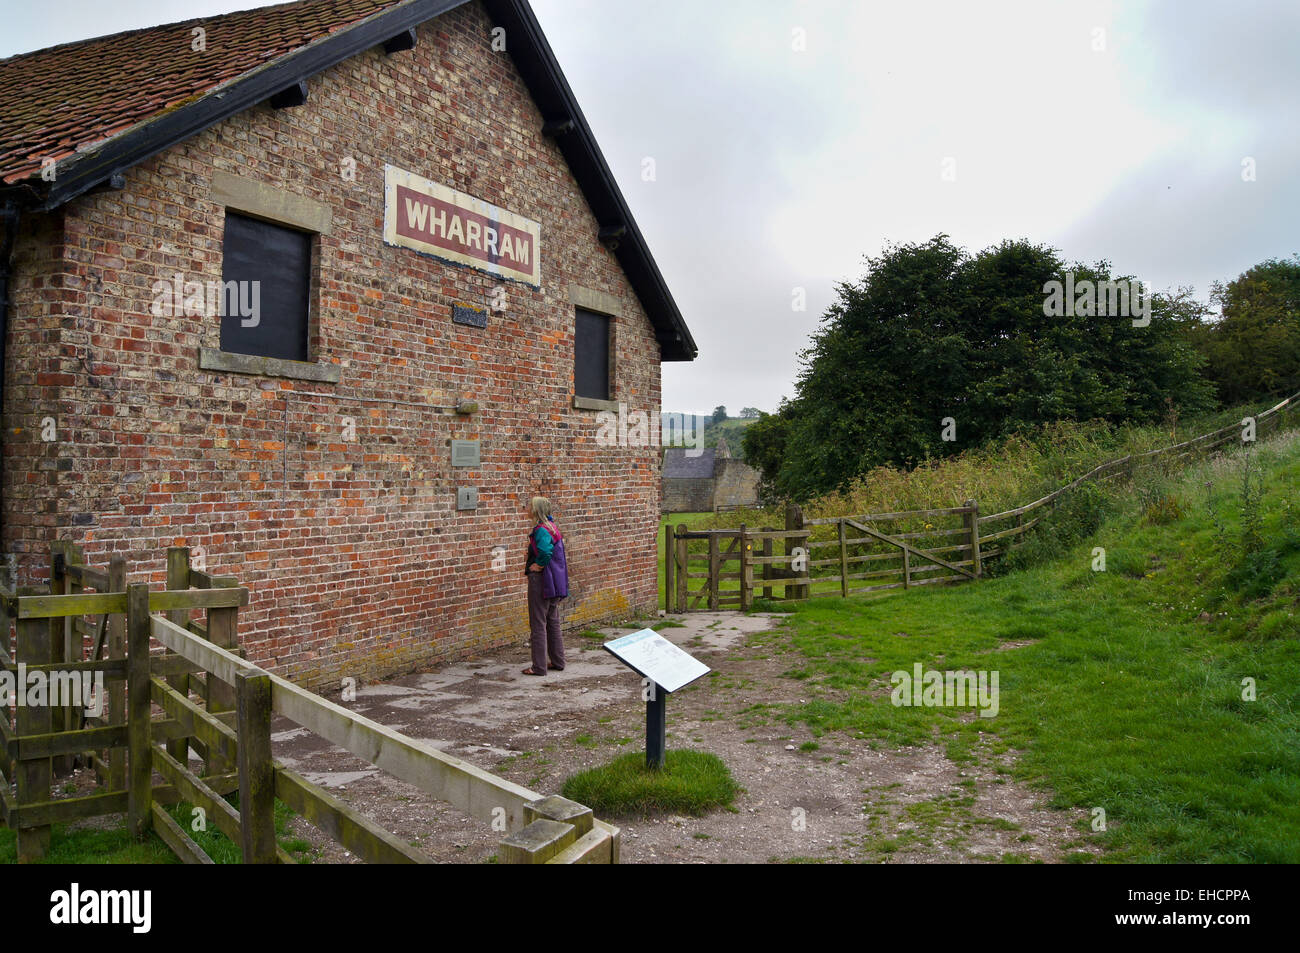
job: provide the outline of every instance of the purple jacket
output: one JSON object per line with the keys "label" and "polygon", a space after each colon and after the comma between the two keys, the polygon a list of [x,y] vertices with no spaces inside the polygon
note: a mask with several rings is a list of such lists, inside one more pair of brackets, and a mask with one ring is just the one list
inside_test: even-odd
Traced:
{"label": "purple jacket", "polygon": [[552,520],[536,526],[530,535],[527,564],[536,563],[542,567],[541,580],[543,598],[563,598],[568,596],[567,564],[562,533]]}

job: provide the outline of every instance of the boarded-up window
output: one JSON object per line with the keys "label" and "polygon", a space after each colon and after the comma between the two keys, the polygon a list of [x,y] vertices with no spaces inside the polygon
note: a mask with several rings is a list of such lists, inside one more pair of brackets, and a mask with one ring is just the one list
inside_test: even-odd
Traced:
{"label": "boarded-up window", "polygon": [[221,347],[222,351],[301,361],[309,360],[309,298],[312,236],[308,233],[227,212],[223,251],[223,287],[221,295]]}
{"label": "boarded-up window", "polygon": [[597,399],[610,399],[609,345],[610,341],[609,317],[578,308],[576,312],[575,341],[575,396]]}

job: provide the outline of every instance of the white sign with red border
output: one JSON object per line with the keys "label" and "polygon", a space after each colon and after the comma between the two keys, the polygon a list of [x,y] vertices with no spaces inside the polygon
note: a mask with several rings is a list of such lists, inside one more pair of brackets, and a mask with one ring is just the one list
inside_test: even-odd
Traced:
{"label": "white sign with red border", "polygon": [[408,248],[450,262],[475,268],[503,278],[522,282],[539,288],[541,271],[540,224],[475,197],[390,165],[385,165],[385,203],[384,240],[386,244]]}

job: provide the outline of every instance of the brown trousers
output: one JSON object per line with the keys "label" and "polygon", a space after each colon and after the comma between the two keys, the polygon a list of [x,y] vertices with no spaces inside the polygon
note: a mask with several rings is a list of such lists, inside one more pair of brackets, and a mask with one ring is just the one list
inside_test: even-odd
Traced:
{"label": "brown trousers", "polygon": [[562,670],[566,663],[560,621],[559,598],[542,598],[542,573],[528,573],[528,596],[532,666],[534,672],[545,673],[548,667],[548,658],[557,670]]}

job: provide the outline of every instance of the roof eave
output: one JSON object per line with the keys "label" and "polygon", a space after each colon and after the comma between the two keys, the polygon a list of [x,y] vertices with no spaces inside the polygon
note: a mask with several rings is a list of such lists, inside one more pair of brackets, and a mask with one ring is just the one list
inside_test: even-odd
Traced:
{"label": "roof eave", "polygon": [[[556,140],[601,228],[623,226],[627,230],[614,253],[655,326],[663,361],[692,361],[699,351],[606,161],[547,40],[526,0],[483,0],[491,16],[506,29],[507,49],[547,120],[573,120],[573,130],[558,136]],[[529,42],[521,44],[510,41],[519,31]]]}
{"label": "roof eave", "polygon": [[45,212],[71,201],[142,161],[192,137],[231,116],[262,103],[276,93],[386,41],[393,36],[463,4],[470,0],[408,0],[295,50],[251,72],[246,73],[184,105],[154,116],[97,144],[65,165],[60,163],[57,176],[35,208]]}

